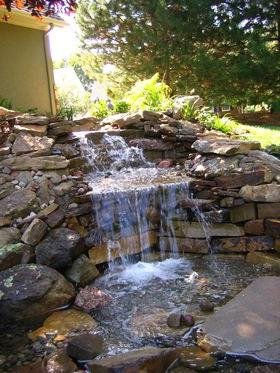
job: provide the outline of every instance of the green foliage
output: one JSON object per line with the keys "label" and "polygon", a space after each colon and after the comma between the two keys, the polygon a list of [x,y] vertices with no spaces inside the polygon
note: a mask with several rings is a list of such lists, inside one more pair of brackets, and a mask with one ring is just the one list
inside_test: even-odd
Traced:
{"label": "green foliage", "polygon": [[58,115],[65,119],[72,120],[77,116],[80,115],[84,115],[89,111],[90,105],[90,95],[86,94],[82,97],[81,97],[73,91],[68,91],[58,90],[57,95],[59,107]]}
{"label": "green foliage", "polygon": [[118,100],[120,101],[115,101],[114,104],[114,112],[117,113],[125,113],[130,111],[131,107],[131,105],[127,102],[123,100]]}
{"label": "green foliage", "polygon": [[158,71],[175,93],[183,94],[193,89],[210,104],[215,106],[225,102],[233,105],[246,104],[256,104],[262,102],[271,102],[278,98],[280,93],[280,38],[279,0],[259,0],[255,1],[235,0],[182,0],[178,1],[168,0],[155,1],[123,0],[81,0],[79,4],[78,17],[84,45],[90,50],[101,55],[105,62],[116,65],[119,70],[127,76],[139,79],[145,79]]}
{"label": "green foliage", "polygon": [[3,107],[9,110],[13,109],[12,108],[12,101],[6,98],[2,98],[0,95],[0,107]]}
{"label": "green foliage", "polygon": [[104,118],[112,114],[112,113],[108,107],[108,104],[106,100],[101,100],[97,101],[91,105],[90,112],[91,116],[100,119]]}
{"label": "green foliage", "polygon": [[197,111],[196,118],[199,122],[205,126],[206,128],[215,130],[220,131],[226,134],[232,135],[238,132],[238,123],[227,116],[220,117],[212,112],[207,108],[203,107],[201,110]]}
{"label": "green foliage", "polygon": [[140,109],[145,110],[152,110],[156,111],[165,110],[170,107],[171,107],[172,103],[170,96],[171,89],[162,81],[160,81],[159,74],[157,73],[149,79],[141,81],[137,81],[130,91],[125,94],[125,99],[131,107],[131,110],[136,110]]}
{"label": "green foliage", "polygon": [[199,110],[196,105],[196,102],[192,103],[188,102],[186,102],[182,109],[182,117],[186,120],[187,120],[191,121],[196,119],[196,118],[199,114]]}

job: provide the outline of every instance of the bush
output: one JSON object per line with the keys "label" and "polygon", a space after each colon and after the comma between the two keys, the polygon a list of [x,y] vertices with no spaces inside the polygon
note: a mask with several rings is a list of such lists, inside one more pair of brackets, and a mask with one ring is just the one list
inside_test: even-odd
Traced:
{"label": "bush", "polygon": [[199,110],[196,105],[196,103],[191,104],[190,102],[186,102],[186,103],[182,109],[182,113],[180,110],[182,117],[186,120],[195,120],[196,118],[199,114]]}
{"label": "bush", "polygon": [[106,100],[99,100],[91,104],[90,113],[93,117],[100,119],[104,118],[112,114],[112,111],[109,109],[108,104]]}
{"label": "bush", "polygon": [[57,94],[59,110],[58,111],[58,115],[68,120],[73,120],[76,116],[80,116],[85,115],[89,111],[90,105],[90,94],[88,93],[84,94],[83,96],[76,94],[71,91],[66,91],[58,90]]}
{"label": "bush", "polygon": [[170,87],[163,82],[159,81],[159,74],[157,73],[151,78],[143,81],[139,81],[135,83],[131,90],[126,93],[124,97],[125,101],[130,105],[132,111],[141,109],[142,110],[146,110],[157,111],[166,110],[172,106],[172,102],[170,96],[171,91]]}
{"label": "bush", "polygon": [[13,109],[12,108],[12,101],[6,98],[4,98],[0,97],[0,107],[3,107],[9,110]]}
{"label": "bush", "polygon": [[220,131],[226,134],[233,134],[238,130],[238,126],[237,122],[226,116],[220,117],[217,115],[210,112],[209,108],[203,108],[196,114],[196,119],[207,128],[215,130]]}
{"label": "bush", "polygon": [[117,113],[124,113],[129,112],[131,107],[129,103],[123,100],[119,100],[121,101],[116,101],[114,104],[114,112]]}

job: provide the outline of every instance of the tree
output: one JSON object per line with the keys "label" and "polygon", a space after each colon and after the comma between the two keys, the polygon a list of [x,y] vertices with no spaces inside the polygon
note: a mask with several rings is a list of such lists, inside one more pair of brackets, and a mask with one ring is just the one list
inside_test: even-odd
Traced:
{"label": "tree", "polygon": [[[24,8],[30,12],[32,16],[38,17],[47,16],[52,16],[58,13],[64,13],[68,14],[75,11],[77,4],[76,0],[0,0],[0,6],[5,6],[8,12],[11,12],[13,8],[21,9]],[[6,15],[4,15],[5,20],[8,20],[9,17]]]}
{"label": "tree", "polygon": [[280,40],[280,0],[159,0],[113,0],[109,1],[99,0],[80,0],[78,12],[78,21],[80,25],[82,42],[86,48],[103,56],[106,62],[114,64],[128,75],[141,79],[150,77],[158,71],[167,84],[171,85],[174,93],[185,93],[193,88],[211,103],[220,103],[226,101],[234,104],[242,102],[252,103],[258,101],[276,99],[280,93],[280,67],[279,62]]}

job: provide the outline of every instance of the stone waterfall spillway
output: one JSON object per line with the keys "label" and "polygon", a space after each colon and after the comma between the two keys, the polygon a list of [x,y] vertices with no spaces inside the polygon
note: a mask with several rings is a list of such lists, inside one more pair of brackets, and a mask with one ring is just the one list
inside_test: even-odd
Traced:
{"label": "stone waterfall spillway", "polygon": [[159,248],[163,256],[166,250],[172,253],[175,257],[179,254],[175,237],[176,225],[176,219],[181,219],[185,221],[198,220],[206,229],[207,225],[203,215],[193,199],[191,199],[188,179],[180,174],[174,169],[161,169],[146,160],[141,149],[134,147],[129,147],[122,137],[104,134],[97,144],[85,136],[81,136],[81,148],[91,168],[88,177],[88,181],[92,189],[91,195],[92,207],[96,228],[91,235],[94,248],[90,252],[91,258],[97,263],[108,262],[111,269],[114,265],[114,259],[119,258],[123,266],[129,262],[131,254],[141,253],[142,259],[147,259],[152,248]]}

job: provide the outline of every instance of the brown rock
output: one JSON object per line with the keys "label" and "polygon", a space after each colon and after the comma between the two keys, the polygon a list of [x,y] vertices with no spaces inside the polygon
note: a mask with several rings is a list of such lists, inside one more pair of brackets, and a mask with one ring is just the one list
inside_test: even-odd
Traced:
{"label": "brown rock", "polygon": [[175,247],[177,247],[180,253],[193,253],[206,254],[210,251],[209,250],[208,244],[206,239],[193,239],[189,238],[169,237],[160,237],[159,242],[159,246],[163,252],[173,251],[171,250]]}
{"label": "brown rock", "polygon": [[[192,346],[188,347],[182,347],[176,348],[176,352],[178,356],[180,359],[180,363],[185,366],[189,366],[204,371],[206,371],[214,366],[216,362],[216,359],[210,354],[202,350],[200,347],[196,346]],[[182,372],[188,373],[188,370],[182,370]]]}
{"label": "brown rock", "polygon": [[74,305],[82,309],[87,312],[89,312],[94,309],[96,308],[104,305],[111,301],[111,297],[100,290],[96,288],[92,287],[86,287],[82,289],[78,292],[75,301]]}
{"label": "brown rock", "polygon": [[51,204],[44,209],[39,212],[37,216],[37,217],[41,219],[45,219],[60,206],[55,203],[53,203]]}
{"label": "brown rock", "polygon": [[0,200],[0,216],[8,217],[13,218],[24,217],[32,211],[36,210],[38,207],[38,203],[36,195],[34,192],[27,189],[23,189],[14,192],[8,196]]}
{"label": "brown rock", "polygon": [[0,231],[0,247],[6,245],[13,244],[20,241],[20,233],[19,229],[12,227],[8,227],[4,228],[1,228]]}
{"label": "brown rock", "polygon": [[27,228],[24,232],[21,238],[21,240],[25,243],[33,246],[35,245],[44,237],[48,230],[48,227],[46,223],[45,223],[41,220],[37,218],[35,218],[32,222]]}
{"label": "brown rock", "polygon": [[35,151],[46,150],[50,150],[54,142],[54,140],[47,137],[40,137],[34,136],[28,133],[20,133],[16,138],[16,139],[13,144],[12,149],[12,153],[19,155]]}
{"label": "brown rock", "polygon": [[265,230],[266,234],[276,238],[280,238],[280,219],[268,219],[266,220],[265,221]]}
{"label": "brown rock", "polygon": [[204,238],[207,236],[223,236],[228,237],[240,236],[244,235],[244,228],[230,223],[213,224],[206,229],[198,222],[194,222],[190,223],[185,221],[177,220],[173,220],[173,228],[175,237],[200,238]]}
{"label": "brown rock", "polygon": [[257,204],[258,216],[259,219],[275,218],[279,218],[280,216],[280,203],[264,203],[260,204]]}
{"label": "brown rock", "polygon": [[32,254],[30,246],[20,243],[16,243],[18,244],[13,244],[7,245],[0,247],[0,271],[3,271],[19,264],[27,264],[31,258]]}
{"label": "brown rock", "polygon": [[255,204],[253,203],[248,203],[240,206],[234,207],[230,209],[230,218],[232,223],[236,223],[251,220],[255,220],[256,218],[256,213]]}
{"label": "brown rock", "polygon": [[255,220],[247,221],[244,226],[245,233],[251,235],[263,235],[264,233],[264,220],[262,219],[257,219],[259,220]]}
{"label": "brown rock", "polygon": [[211,302],[207,300],[203,300],[205,301],[202,301],[199,305],[200,310],[204,312],[213,312],[214,310],[214,304]]}
{"label": "brown rock", "polygon": [[83,287],[94,279],[99,276],[99,272],[96,267],[85,255],[81,255],[80,257],[75,260],[70,268],[66,271],[65,275],[68,280],[76,284],[81,287]]}
{"label": "brown rock", "polygon": [[280,185],[278,184],[266,184],[262,185],[256,186],[251,186],[247,185],[241,188],[240,193],[239,191],[240,196],[246,200],[252,201],[263,202],[280,202]]}
{"label": "brown rock", "polygon": [[69,160],[64,157],[55,155],[50,156],[34,157],[34,158],[27,156],[18,156],[6,159],[1,163],[5,166],[13,170],[51,170],[62,169],[66,168],[69,164]]}
{"label": "brown rock", "polygon": [[270,266],[272,269],[280,273],[280,254],[278,253],[272,253],[254,252],[250,252],[246,257],[246,261],[253,264],[261,264]]}
{"label": "brown rock", "polygon": [[14,128],[14,132],[17,133],[24,132],[34,136],[45,136],[47,133],[47,125],[42,125],[44,126],[33,124],[16,124]]}
{"label": "brown rock", "polygon": [[87,334],[82,334],[72,338],[68,341],[67,350],[68,355],[76,360],[80,361],[91,360],[104,352],[103,342],[103,338],[99,335]]}
{"label": "brown rock", "polygon": [[213,239],[211,245],[214,252],[240,252],[261,251],[266,251],[274,249],[274,242],[272,237],[266,236],[246,236],[244,237],[222,238],[217,238]]}
{"label": "brown rock", "polygon": [[174,161],[171,159],[164,159],[166,160],[162,160],[158,165],[159,168],[169,168],[173,166]]}
{"label": "brown rock", "polygon": [[48,214],[47,219],[45,220],[47,224],[50,228],[56,228],[60,226],[64,221],[65,217],[65,215],[62,209],[60,208],[59,208]]}
{"label": "brown rock", "polygon": [[197,151],[201,153],[212,153],[216,154],[229,156],[237,154],[244,154],[248,153],[248,151],[252,150],[256,150],[260,149],[260,143],[258,142],[239,141],[226,139],[227,140],[206,140],[198,140],[193,143],[192,147]]}
{"label": "brown rock", "polygon": [[11,223],[12,222],[10,218],[6,217],[0,217],[0,227],[9,226]]}
{"label": "brown rock", "polygon": [[277,364],[271,365],[273,364],[268,364],[270,365],[261,365],[254,368],[249,372],[251,373],[279,373],[279,365]]}
{"label": "brown rock", "polygon": [[128,352],[119,355],[111,356],[107,357],[100,360],[93,361],[87,364],[88,372],[97,373],[111,373],[124,372],[143,373],[141,372],[150,373],[164,373],[171,363],[176,360],[176,352],[171,349],[163,349],[152,347],[146,347],[141,349]]}
{"label": "brown rock", "polygon": [[226,176],[220,176],[215,179],[217,186],[225,188],[237,188],[241,187],[245,185],[257,185],[266,182],[266,175],[265,171],[255,171],[253,172],[241,174],[234,174]]}
{"label": "brown rock", "polygon": [[167,321],[167,325],[171,328],[180,328],[181,324],[181,313],[179,312],[175,313],[172,313],[168,316]]}

